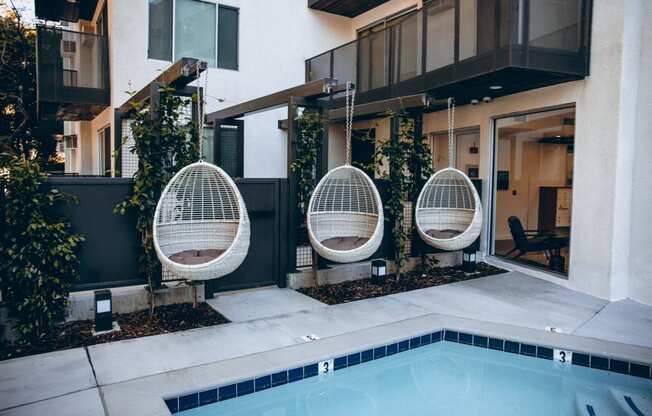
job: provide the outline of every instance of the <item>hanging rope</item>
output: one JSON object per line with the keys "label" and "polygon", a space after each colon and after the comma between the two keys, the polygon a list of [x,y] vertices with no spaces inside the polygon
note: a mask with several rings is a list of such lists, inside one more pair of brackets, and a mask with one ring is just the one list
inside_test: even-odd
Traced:
{"label": "hanging rope", "polygon": [[448,120],[448,140],[449,162],[449,167],[454,167],[454,147],[455,135],[454,131],[455,125],[455,101],[453,97],[448,97],[448,115],[447,113]]}
{"label": "hanging rope", "polygon": [[199,157],[199,161],[203,161],[203,146],[204,124],[203,122],[204,118],[204,110],[205,104],[204,97],[207,90],[208,80],[208,71],[204,78],[204,87],[203,91],[204,93],[202,96],[201,79],[201,69],[200,61],[196,62],[197,82],[196,90],[197,96],[197,121],[198,143],[199,148],[198,151]]}
{"label": "hanging rope", "polygon": [[346,165],[351,165],[351,149],[352,129],[353,115],[355,96],[355,89],[351,89],[351,82],[346,82],[346,98],[345,117],[345,121],[346,125],[345,128],[346,150]]}

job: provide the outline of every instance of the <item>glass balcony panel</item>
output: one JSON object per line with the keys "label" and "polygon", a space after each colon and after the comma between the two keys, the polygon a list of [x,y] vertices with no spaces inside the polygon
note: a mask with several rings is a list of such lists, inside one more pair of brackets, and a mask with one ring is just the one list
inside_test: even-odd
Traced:
{"label": "glass balcony panel", "polygon": [[395,42],[394,46],[399,56],[398,62],[396,62],[395,78],[395,82],[404,81],[415,77],[421,74],[422,38],[422,22],[421,13],[415,13],[405,19],[396,26],[395,33],[399,33],[398,42]]}
{"label": "glass balcony panel", "polygon": [[530,2],[529,19],[529,42],[531,46],[555,49],[575,51],[580,48],[581,30],[580,32],[581,12],[581,0],[538,0]]}
{"label": "glass balcony panel", "polygon": [[333,53],[333,78],[337,79],[340,83],[344,83],[348,81],[355,82],[356,78],[356,66],[357,44],[356,42],[352,42],[334,50]]}
{"label": "glass balcony panel", "polygon": [[455,12],[453,0],[443,2],[443,4],[430,7],[426,10],[426,27],[426,34],[427,38],[426,43],[426,71],[431,71],[448,65],[454,63],[455,25]]}
{"label": "glass balcony panel", "polygon": [[330,51],[313,58],[309,62],[308,69],[309,73],[308,76],[308,80],[311,81],[318,80],[331,77],[330,70]]}
{"label": "glass balcony panel", "polygon": [[477,37],[476,33],[477,27],[477,7],[476,0],[460,0],[460,22],[459,45],[459,59],[462,60],[475,56],[477,53]]}
{"label": "glass balcony panel", "polygon": [[386,31],[381,31],[383,32],[374,33],[368,36],[369,46],[369,51],[370,79],[369,81],[370,89],[374,89],[386,86],[387,84],[387,72],[386,39]]}

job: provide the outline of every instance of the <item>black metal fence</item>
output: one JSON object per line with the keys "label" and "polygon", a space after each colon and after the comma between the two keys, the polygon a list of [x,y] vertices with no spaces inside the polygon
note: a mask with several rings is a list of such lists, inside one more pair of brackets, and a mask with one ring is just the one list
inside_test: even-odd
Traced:
{"label": "black metal fence", "polygon": [[[126,178],[83,177],[50,177],[48,181],[48,186],[76,196],[80,202],[63,208],[75,231],[86,237],[79,252],[81,277],[73,290],[85,290],[146,283],[144,279],[138,272],[138,257],[140,249],[139,236],[136,230],[136,217],[132,212],[122,216],[113,212],[114,207],[129,195],[133,180]],[[251,220],[251,240],[249,253],[243,264],[233,273],[223,278],[208,282],[207,293],[276,284],[285,286],[286,266],[282,253],[287,253],[287,201],[284,197],[287,193],[287,179],[238,179],[236,183],[245,200]]]}

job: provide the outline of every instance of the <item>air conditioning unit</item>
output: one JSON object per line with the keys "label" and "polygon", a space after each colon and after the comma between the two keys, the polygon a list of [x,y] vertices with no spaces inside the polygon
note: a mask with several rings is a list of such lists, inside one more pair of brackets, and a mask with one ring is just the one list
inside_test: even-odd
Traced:
{"label": "air conditioning unit", "polygon": [[65,136],[64,137],[65,149],[76,149],[78,148],[78,144],[77,135],[67,135]]}

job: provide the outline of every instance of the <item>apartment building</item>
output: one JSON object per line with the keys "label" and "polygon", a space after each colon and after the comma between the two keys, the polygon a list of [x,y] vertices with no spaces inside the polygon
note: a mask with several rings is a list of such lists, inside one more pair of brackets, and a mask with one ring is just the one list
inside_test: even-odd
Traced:
{"label": "apartment building", "polygon": [[[435,168],[454,165],[480,184],[485,216],[478,254],[495,262],[527,270],[541,278],[599,297],[614,299],[629,298],[652,304],[652,280],[645,264],[652,250],[652,230],[646,218],[652,208],[651,129],[649,115],[652,109],[651,40],[652,5],[644,1],[570,0],[285,0],[263,1],[241,0],[81,0],[76,2],[36,0],[36,17],[62,23],[38,26],[39,107],[42,119],[65,120],[62,143],[68,174],[128,177],[129,153],[121,150],[124,126],[115,111],[129,99],[129,92],[139,90],[180,57],[192,57],[208,62],[206,95],[209,113],[324,77],[356,83],[358,115],[353,128],[385,141],[392,135],[392,120],[383,113],[386,106],[405,106],[418,121],[430,144]],[[289,112],[284,107],[243,117],[235,135],[233,126],[214,126],[224,131],[209,137],[207,158],[237,176],[248,178],[287,178],[287,132],[279,127]],[[328,167],[344,163],[344,124],[334,119],[329,128]],[[456,100],[454,161],[448,160],[447,111],[441,101],[453,96]],[[375,147],[353,143],[353,160],[368,161]],[[535,238],[554,234],[557,245],[550,250],[537,250]],[[342,98],[328,99],[333,109],[342,107]]]}

